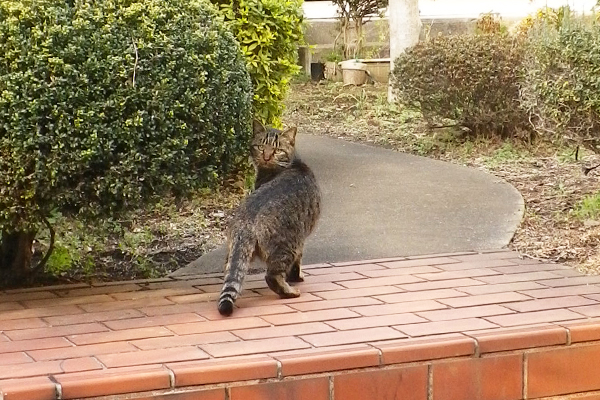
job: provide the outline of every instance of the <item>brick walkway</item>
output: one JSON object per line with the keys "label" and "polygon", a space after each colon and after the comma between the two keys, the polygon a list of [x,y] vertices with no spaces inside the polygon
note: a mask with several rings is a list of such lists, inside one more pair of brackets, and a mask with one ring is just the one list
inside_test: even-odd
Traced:
{"label": "brick walkway", "polygon": [[[215,301],[223,281],[219,275],[116,283],[89,286],[84,284],[0,292],[0,388],[5,400],[71,399],[129,393],[139,394],[112,398],[195,399],[265,399],[290,390],[311,393],[293,399],[341,399],[369,399],[359,374],[332,374],[332,371],[355,370],[361,373],[401,373],[412,385],[408,392],[410,399],[485,399],[481,393],[495,393],[493,399],[532,398],[600,389],[600,378],[584,369],[595,370],[600,351],[600,322],[591,318],[600,316],[600,276],[582,276],[566,266],[521,259],[512,251],[494,251],[305,266],[306,281],[298,285],[303,295],[298,299],[280,300],[267,288],[262,276],[248,276],[244,293],[232,317],[224,318],[217,313]],[[515,374],[498,395],[497,388],[482,378],[476,383],[457,383],[451,380],[471,365],[451,364],[456,356],[479,363],[494,362],[477,373],[496,379],[496,374],[514,370]],[[571,364],[564,360],[564,371],[547,370],[554,353],[512,351],[520,349],[547,348],[583,350]],[[570,388],[558,387],[547,374],[560,373]],[[423,398],[413,383],[423,381]],[[381,368],[400,364],[399,370]],[[289,379],[309,375],[310,379]],[[445,363],[431,362],[443,358]]]}

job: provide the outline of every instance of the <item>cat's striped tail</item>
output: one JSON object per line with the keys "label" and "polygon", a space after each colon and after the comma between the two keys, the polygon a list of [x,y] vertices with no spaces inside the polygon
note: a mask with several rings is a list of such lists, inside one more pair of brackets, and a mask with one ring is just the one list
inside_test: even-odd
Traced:
{"label": "cat's striped tail", "polygon": [[218,304],[218,310],[221,315],[227,316],[232,314],[234,303],[241,293],[243,282],[256,246],[256,241],[252,236],[245,232],[239,232],[230,239],[231,240],[224,281],[221,291]]}

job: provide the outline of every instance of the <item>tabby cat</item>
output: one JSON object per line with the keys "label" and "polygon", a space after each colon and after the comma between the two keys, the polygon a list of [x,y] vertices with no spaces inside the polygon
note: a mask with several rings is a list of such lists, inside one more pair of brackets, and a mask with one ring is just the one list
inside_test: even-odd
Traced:
{"label": "tabby cat", "polygon": [[295,137],[297,131],[295,127],[282,131],[271,128],[266,129],[259,122],[254,122],[254,136],[251,148],[251,157],[256,170],[256,178],[255,189],[237,209],[229,227],[228,238],[229,252],[225,269],[225,277],[218,304],[218,310],[223,315],[230,315],[233,311],[234,302],[241,293],[243,281],[252,259],[257,256],[267,264],[266,281],[269,287],[282,298],[298,297],[301,293],[287,283],[304,281],[300,265],[305,240],[315,226],[320,213],[320,191],[313,173],[295,154]]}

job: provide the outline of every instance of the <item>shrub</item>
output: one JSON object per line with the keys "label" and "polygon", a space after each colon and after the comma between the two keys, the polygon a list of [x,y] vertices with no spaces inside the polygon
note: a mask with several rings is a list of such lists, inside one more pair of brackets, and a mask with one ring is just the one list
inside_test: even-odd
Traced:
{"label": "shrub", "polygon": [[243,58],[233,36],[217,16],[215,8],[204,0],[160,0],[64,1],[0,0],[0,228],[2,235],[0,250],[0,274],[22,276],[27,272],[31,258],[31,242],[40,226],[52,210],[96,217],[134,208],[167,194],[183,195],[196,188],[210,185],[245,162],[250,134],[251,85]]}
{"label": "shrub", "polygon": [[301,0],[211,0],[220,6],[221,11],[240,44],[246,59],[246,63],[254,86],[253,110],[254,116],[264,124],[279,126],[283,108],[283,100],[289,88],[290,79],[301,69],[297,64],[298,46],[303,40],[303,14]]}
{"label": "shrub", "polygon": [[529,56],[525,62],[522,95],[523,106],[532,114],[532,121],[539,132],[553,139],[565,139],[582,145],[595,152],[600,154],[600,81],[598,77],[600,70],[600,26],[570,19],[562,23],[558,28],[554,25],[541,23],[531,28],[526,43]]}
{"label": "shrub", "polygon": [[482,34],[478,35],[441,36],[418,44],[401,55],[395,62],[392,74],[392,86],[396,93],[398,101],[408,106],[420,109],[426,119],[431,121],[437,118],[453,119],[458,124],[469,129],[472,134],[485,134],[490,133],[505,136],[514,135],[516,131],[527,127],[527,115],[519,106],[519,68],[522,56],[520,49],[509,36],[501,34]]}

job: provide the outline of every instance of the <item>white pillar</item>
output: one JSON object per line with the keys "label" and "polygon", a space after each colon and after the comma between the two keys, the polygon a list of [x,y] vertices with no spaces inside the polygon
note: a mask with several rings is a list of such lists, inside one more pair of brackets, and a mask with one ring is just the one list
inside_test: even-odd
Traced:
{"label": "white pillar", "polygon": [[[390,71],[393,71],[393,62],[405,49],[414,45],[418,42],[421,30],[421,22],[419,14],[418,0],[389,0],[389,25],[390,47]],[[388,101],[393,101],[392,91],[390,86],[388,92]]]}

